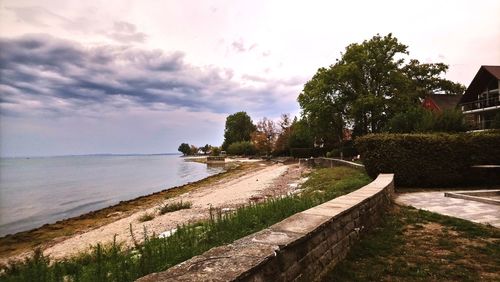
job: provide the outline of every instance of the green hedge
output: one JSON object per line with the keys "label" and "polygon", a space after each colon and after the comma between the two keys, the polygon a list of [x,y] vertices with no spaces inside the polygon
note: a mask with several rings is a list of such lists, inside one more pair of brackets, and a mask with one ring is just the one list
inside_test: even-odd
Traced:
{"label": "green hedge", "polygon": [[371,177],[375,177],[380,173],[395,173],[395,181],[397,186],[414,187],[427,187],[432,186],[436,187],[459,186],[470,184],[498,183],[498,177],[494,176],[498,170],[489,170],[494,172],[493,177],[474,178],[476,174],[470,169],[471,165],[486,164],[500,164],[500,133],[494,133],[468,134],[374,134],[361,137],[356,139],[356,146],[361,155],[367,172]]}

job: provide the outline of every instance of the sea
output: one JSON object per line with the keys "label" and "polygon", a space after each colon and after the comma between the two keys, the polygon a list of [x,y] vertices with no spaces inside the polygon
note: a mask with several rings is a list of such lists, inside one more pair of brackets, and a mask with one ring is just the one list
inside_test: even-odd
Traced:
{"label": "sea", "polygon": [[210,167],[205,164],[187,161],[178,155],[168,154],[164,155],[101,155],[46,157],[18,158],[0,158],[0,237],[35,228],[64,219],[74,217],[112,205],[124,200],[128,200],[162,190],[200,180],[223,171],[224,167]]}

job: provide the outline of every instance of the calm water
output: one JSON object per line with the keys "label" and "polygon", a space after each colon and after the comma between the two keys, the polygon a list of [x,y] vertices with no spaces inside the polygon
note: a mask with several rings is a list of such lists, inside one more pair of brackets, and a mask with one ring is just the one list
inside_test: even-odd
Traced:
{"label": "calm water", "polygon": [[208,176],[221,172],[223,168],[210,168],[203,164],[185,161],[177,155],[131,155],[129,156],[77,156],[33,158],[8,158],[0,159],[0,236],[34,228],[63,219],[80,215],[87,212],[110,206],[123,200],[127,200],[171,187],[180,185],[199,180]]}

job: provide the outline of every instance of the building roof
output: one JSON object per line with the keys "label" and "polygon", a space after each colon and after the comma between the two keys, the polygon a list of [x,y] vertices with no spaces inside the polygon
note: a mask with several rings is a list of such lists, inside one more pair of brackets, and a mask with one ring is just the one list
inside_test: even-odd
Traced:
{"label": "building roof", "polygon": [[438,108],[442,111],[455,108],[458,104],[462,97],[462,95],[458,95],[440,94],[432,94],[427,96],[428,100],[430,98]]}
{"label": "building roof", "polygon": [[481,66],[477,73],[462,97],[459,103],[464,103],[473,101],[477,99],[477,94],[482,91],[491,79],[495,79],[500,80],[500,66]]}

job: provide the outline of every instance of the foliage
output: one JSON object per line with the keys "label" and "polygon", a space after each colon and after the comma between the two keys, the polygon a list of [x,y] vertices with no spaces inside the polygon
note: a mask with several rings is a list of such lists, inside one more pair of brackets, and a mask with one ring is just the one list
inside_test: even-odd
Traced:
{"label": "foliage", "polygon": [[250,141],[251,137],[251,133],[253,133],[256,128],[251,119],[246,112],[241,111],[228,116],[226,119],[224,135],[224,141],[222,147],[223,150],[227,150],[230,144],[243,141]]}
{"label": "foliage", "polygon": [[307,120],[305,119],[298,120],[294,119],[290,129],[290,135],[288,139],[288,146],[291,148],[312,148],[314,145],[314,138]]}
{"label": "foliage", "polygon": [[348,45],[340,60],[328,68],[320,68],[310,81],[306,83],[303,90],[298,99],[304,117],[308,119],[316,141],[320,141],[328,147],[333,144],[342,140],[344,128],[353,128],[353,135],[358,136],[370,133],[380,132],[394,115],[418,104],[420,99],[429,93],[461,94],[464,90],[463,86],[440,77],[447,69],[446,65],[440,63],[434,64],[422,64],[415,60],[411,60],[406,65],[403,57],[409,54],[407,46],[399,42],[391,33],[385,36],[376,35],[360,44],[356,43]]}
{"label": "foliage", "polygon": [[197,147],[193,145],[191,145],[190,148],[190,153],[188,154],[193,155],[197,155],[198,153],[198,147]]}
{"label": "foliage", "polygon": [[179,201],[181,202],[167,203],[166,203],[163,205],[158,209],[160,214],[162,215],[166,213],[172,212],[184,209],[190,209],[192,205],[192,203],[191,202],[187,202]]}
{"label": "foliage", "polygon": [[257,152],[264,155],[270,155],[274,149],[276,140],[278,133],[275,123],[271,120],[265,117],[256,124],[256,130],[251,135],[251,142],[254,146]]}
{"label": "foliage", "polygon": [[[308,192],[303,196],[290,196],[268,200],[262,203],[249,205],[238,209],[233,213],[224,213],[220,210],[210,209],[210,216],[208,220],[192,224],[178,226],[177,231],[167,238],[158,238],[154,233],[150,236],[144,230],[144,242],[140,244],[134,239],[135,247],[130,249],[125,248],[115,241],[109,246],[98,245],[93,247],[91,253],[85,253],[67,260],[50,262],[40,251],[36,251],[34,255],[23,262],[11,264],[0,271],[0,281],[133,281],[149,273],[161,271],[206,251],[213,247],[229,243],[237,239],[263,229],[296,213],[307,209],[336,196],[355,190],[369,181],[367,177],[354,169],[340,168],[332,168],[312,175],[304,185]],[[316,188],[323,190],[328,189],[328,193],[314,193],[315,185],[323,183],[324,179],[328,179],[329,183],[328,187],[323,186]],[[315,178],[320,176],[323,180],[319,181]],[[327,177],[331,173],[333,177]]]}
{"label": "foliage", "polygon": [[211,150],[212,146],[209,145],[209,144],[205,144],[207,145],[200,147],[200,149],[205,155]]}
{"label": "foliage", "polygon": [[334,269],[325,277],[324,281],[487,281],[497,281],[500,273],[500,231],[496,228],[438,214],[406,207],[400,207],[392,210],[384,216],[378,228],[368,231],[357,244],[353,245],[346,258],[336,265]]}
{"label": "foliage", "polygon": [[186,155],[185,156],[190,154],[191,152],[191,150],[190,145],[186,143],[183,143],[179,146],[178,151],[182,153],[184,154],[182,155]]}
{"label": "foliage", "polygon": [[292,123],[290,119],[290,115],[288,114],[282,114],[280,120],[278,124],[280,131],[277,138],[273,154],[276,155],[289,155],[289,151],[290,149],[289,144],[289,140],[291,133],[291,127]]}
{"label": "foliage", "polygon": [[381,173],[395,173],[396,186],[406,186],[410,187],[429,186],[443,187],[470,184],[478,184],[485,181],[498,181],[494,179],[485,179],[475,178],[474,174],[470,172],[470,166],[474,164],[499,164],[500,158],[500,134],[496,133],[476,134],[374,134],[356,138],[356,146],[361,155],[367,172],[372,178]]}
{"label": "foliage", "polygon": [[437,132],[465,132],[467,129],[462,112],[459,110],[446,110],[442,112],[433,112],[420,107],[413,107],[406,111],[395,115],[394,117],[389,120],[384,130],[391,133],[414,133]]}
{"label": "foliage", "polygon": [[342,157],[346,158],[347,157],[352,157],[358,155],[358,151],[356,149],[352,140],[346,140],[348,141],[343,141],[339,147],[340,148],[335,148],[330,151],[326,153],[326,157],[332,157],[337,158],[341,156],[341,151],[342,153]]}
{"label": "foliage", "polygon": [[144,222],[149,221],[153,219],[154,219],[155,215],[152,213],[145,213],[139,217],[138,220],[140,222]]}
{"label": "foliage", "polygon": [[220,147],[212,147],[211,150],[212,150],[211,155],[214,156],[219,156],[221,152],[221,151]]}
{"label": "foliage", "polygon": [[228,146],[227,153],[230,155],[240,155],[249,156],[254,155],[256,154],[256,150],[253,144],[249,141],[244,141],[240,142],[235,142]]}

